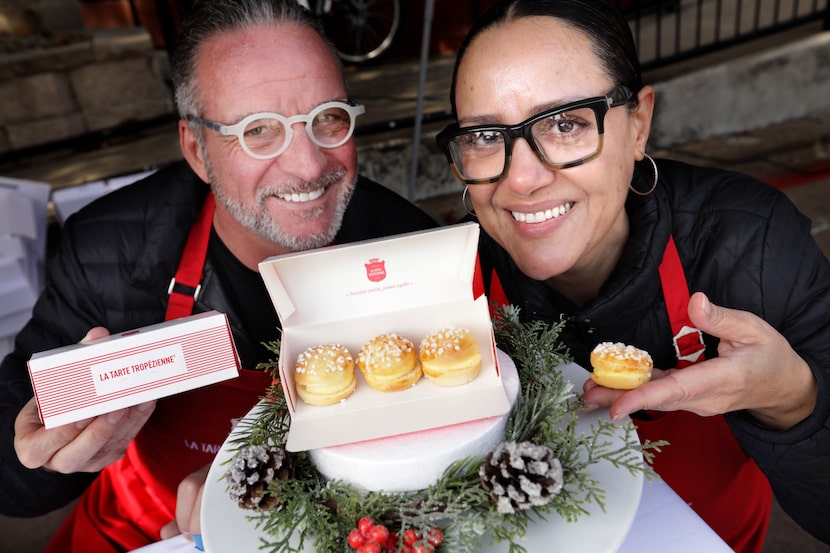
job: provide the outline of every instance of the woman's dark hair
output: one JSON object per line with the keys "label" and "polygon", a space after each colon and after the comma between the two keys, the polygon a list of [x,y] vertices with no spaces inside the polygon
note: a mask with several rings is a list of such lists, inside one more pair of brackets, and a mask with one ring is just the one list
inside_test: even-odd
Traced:
{"label": "woman's dark hair", "polygon": [[583,32],[591,39],[595,53],[602,63],[615,85],[626,85],[635,95],[643,86],[641,71],[635,43],[628,23],[619,11],[606,0],[506,0],[499,3],[476,20],[461,45],[455,63],[450,94],[450,98],[453,114],[457,116],[455,97],[458,70],[467,49],[473,40],[483,31],[501,24],[527,17],[551,17]]}

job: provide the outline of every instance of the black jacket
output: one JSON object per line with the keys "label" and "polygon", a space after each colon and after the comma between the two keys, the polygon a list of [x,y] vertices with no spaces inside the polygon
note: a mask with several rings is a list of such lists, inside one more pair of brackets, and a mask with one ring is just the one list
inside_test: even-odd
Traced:
{"label": "black jacket", "polygon": [[[657,270],[670,233],[674,238],[691,292],[704,290],[715,304],[753,312],[775,327],[810,366],[818,382],[818,402],[814,414],[788,431],[778,431],[765,427],[743,412],[728,413],[727,422],[741,445],[767,475],[780,505],[802,526],[824,542],[830,542],[830,336],[830,265],[810,235],[810,221],[799,213],[783,193],[743,175],[660,160],[659,164],[660,183],[651,195],[642,197],[631,194],[627,206],[631,227],[630,238],[618,265],[603,287],[597,299],[579,308],[540,283],[522,274],[503,249],[482,232],[480,255],[485,276],[495,267],[509,301],[520,307],[523,319],[568,320],[562,336],[578,364],[589,368],[589,353],[599,341],[627,342],[650,352],[658,369],[675,366],[672,337]],[[717,340],[706,335],[706,358],[717,357]],[[650,187],[651,174],[638,184],[639,190]]]}
{"label": "black jacket", "polygon": [[[18,411],[33,396],[26,363],[32,353],[78,342],[92,326],[103,326],[116,333],[164,321],[168,285],[178,265],[187,235],[209,190],[184,162],[178,162],[137,183],[118,190],[94,202],[69,219],[62,230],[59,253],[50,264],[46,286],[34,309],[32,318],[16,338],[14,351],[5,358],[0,368],[0,506],[3,514],[14,516],[35,516],[62,506],[79,495],[95,475],[85,474],[61,475],[42,470],[29,470],[19,464],[13,446],[13,427]],[[435,227],[436,223],[427,215],[392,191],[360,177],[335,242],[343,243]],[[193,313],[214,309],[227,314],[243,366],[247,366],[254,347],[224,293],[215,270],[207,258],[201,292]]]}

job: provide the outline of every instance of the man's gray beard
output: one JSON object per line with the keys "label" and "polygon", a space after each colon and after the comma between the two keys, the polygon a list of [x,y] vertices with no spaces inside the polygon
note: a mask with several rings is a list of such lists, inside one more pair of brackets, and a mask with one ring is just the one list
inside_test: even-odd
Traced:
{"label": "man's gray beard", "polygon": [[[339,230],[354,189],[355,180],[340,190],[335,211],[328,228],[325,232],[301,236],[293,236],[285,233],[276,219],[272,217],[265,204],[268,197],[276,197],[278,193],[300,193],[328,186],[346,177],[346,172],[341,170],[322,177],[312,182],[284,188],[272,186],[257,191],[255,207],[247,206],[225,194],[223,186],[217,177],[208,157],[205,157],[206,169],[214,195],[236,221],[249,230],[284,248],[294,251],[300,251],[322,247],[331,243]],[[318,217],[323,214],[323,207],[307,212],[303,215],[309,218]]]}

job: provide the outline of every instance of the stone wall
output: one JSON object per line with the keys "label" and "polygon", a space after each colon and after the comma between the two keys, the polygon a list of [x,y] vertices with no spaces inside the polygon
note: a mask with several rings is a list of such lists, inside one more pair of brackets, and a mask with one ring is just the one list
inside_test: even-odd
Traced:
{"label": "stone wall", "polygon": [[114,128],[123,124],[156,118],[174,112],[172,93],[166,83],[168,76],[166,53],[155,49],[148,33],[142,28],[123,28],[80,32],[19,49],[7,48],[0,56],[0,154],[68,139],[92,132]]}
{"label": "stone wall", "polygon": [[826,120],[830,115],[830,32],[823,31],[769,50],[764,50],[729,62],[700,69],[655,85],[656,98],[655,117],[650,138],[652,147],[659,149],[691,144],[719,137],[739,136],[746,133],[798,121],[813,121]]}

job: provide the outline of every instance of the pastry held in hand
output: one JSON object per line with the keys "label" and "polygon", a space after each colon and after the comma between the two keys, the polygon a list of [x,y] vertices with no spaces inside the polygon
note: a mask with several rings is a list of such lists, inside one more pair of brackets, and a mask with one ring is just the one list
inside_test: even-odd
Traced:
{"label": "pastry held in hand", "polygon": [[354,360],[346,347],[338,344],[312,346],[298,356],[295,371],[295,381],[298,395],[308,404],[321,406],[334,404],[344,399],[353,393],[357,384],[354,368]]}
{"label": "pastry held in hand", "polygon": [[412,386],[421,378],[422,372],[414,346],[409,340],[393,333],[384,333],[374,338],[363,346],[358,355],[358,365],[363,374],[366,381],[372,388],[385,392],[400,391]]}
{"label": "pastry held in hand", "polygon": [[428,335],[422,340],[419,350],[422,369],[427,378],[441,386],[453,386],[462,385],[472,381],[477,377],[481,369],[482,359],[476,342],[469,330],[462,328],[449,327],[443,328]]}
{"label": "pastry held in hand", "polygon": [[633,346],[620,343],[602,342],[596,346],[590,355],[590,361],[593,368],[591,379],[596,383],[604,387],[627,390],[633,389],[649,381],[651,377],[653,366],[653,362],[649,353]]}

